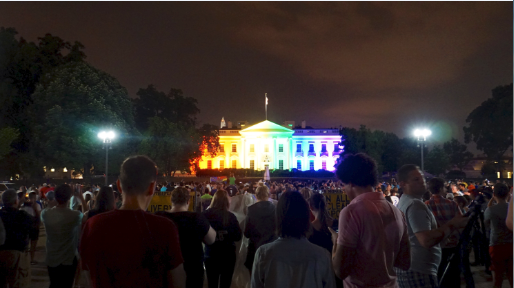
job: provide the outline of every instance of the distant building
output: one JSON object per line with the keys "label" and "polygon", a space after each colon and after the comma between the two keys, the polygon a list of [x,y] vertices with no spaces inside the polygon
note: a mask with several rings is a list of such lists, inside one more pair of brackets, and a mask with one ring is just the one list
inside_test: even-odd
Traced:
{"label": "distant building", "polygon": [[[465,172],[467,178],[483,178],[483,175],[481,173],[482,166],[487,162],[487,157],[484,155],[477,155],[463,168],[463,172]],[[497,178],[504,178],[511,179],[513,176],[513,154],[507,154],[502,157],[504,164],[504,170],[501,172],[497,171]],[[458,170],[458,168],[454,167],[455,170]]]}
{"label": "distant building", "polygon": [[291,170],[295,168],[299,170],[326,170],[333,171],[340,153],[340,146],[341,137],[338,129],[292,129],[294,122],[286,121],[288,128],[267,120],[243,129],[233,128],[232,129],[221,127],[219,134],[220,150],[216,158],[205,155],[199,163],[200,169],[214,169],[237,168],[264,170],[267,165],[269,169]]}

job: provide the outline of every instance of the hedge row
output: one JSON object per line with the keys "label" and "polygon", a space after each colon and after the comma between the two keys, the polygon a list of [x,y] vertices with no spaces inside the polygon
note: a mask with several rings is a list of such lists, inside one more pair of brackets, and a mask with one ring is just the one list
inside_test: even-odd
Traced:
{"label": "hedge row", "polygon": [[[200,169],[196,174],[197,177],[229,176],[232,172],[237,178],[242,177],[264,177],[264,171],[260,171],[248,169],[226,169],[222,170],[208,169]],[[277,170],[270,170],[270,177],[303,177],[322,178],[326,178],[333,177],[334,173],[329,171],[321,170],[313,171],[315,170],[307,171],[298,171],[297,169],[287,170]]]}

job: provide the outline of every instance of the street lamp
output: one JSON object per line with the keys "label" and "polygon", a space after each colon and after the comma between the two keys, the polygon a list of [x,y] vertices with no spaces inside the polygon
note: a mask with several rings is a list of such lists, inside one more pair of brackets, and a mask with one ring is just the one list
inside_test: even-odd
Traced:
{"label": "street lamp", "polygon": [[115,133],[112,131],[100,131],[102,132],[98,133],[98,137],[103,140],[103,149],[105,149],[106,153],[105,173],[105,186],[109,185],[108,184],[108,153],[109,149],[112,149],[111,145],[111,141],[115,138]]}
{"label": "street lamp", "polygon": [[418,143],[418,147],[422,146],[421,147],[421,169],[424,174],[424,158],[423,154],[424,144],[426,142],[426,138],[431,135],[431,131],[428,129],[415,129],[414,132],[414,136],[417,137]]}

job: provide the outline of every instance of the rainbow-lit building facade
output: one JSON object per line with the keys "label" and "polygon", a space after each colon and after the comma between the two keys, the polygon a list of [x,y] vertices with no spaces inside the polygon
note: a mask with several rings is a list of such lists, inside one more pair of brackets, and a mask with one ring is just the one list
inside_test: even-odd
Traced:
{"label": "rainbow-lit building facade", "polygon": [[342,149],[339,129],[291,129],[286,126],[295,127],[287,121],[283,126],[267,120],[245,128],[243,124],[241,128],[224,127],[224,120],[222,120],[222,127],[219,131],[219,140],[221,149],[216,157],[204,156],[199,164],[201,169],[223,169],[228,168],[264,170],[266,165],[271,170],[275,169],[290,170],[295,168],[299,170],[317,170],[321,169],[331,171],[335,170],[334,166]]}

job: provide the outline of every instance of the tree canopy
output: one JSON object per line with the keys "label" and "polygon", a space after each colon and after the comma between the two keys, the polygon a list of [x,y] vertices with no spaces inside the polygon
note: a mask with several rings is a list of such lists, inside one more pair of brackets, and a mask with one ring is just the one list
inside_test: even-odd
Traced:
{"label": "tree canopy", "polygon": [[143,133],[149,128],[149,120],[153,117],[160,117],[166,119],[172,123],[188,126],[194,126],[196,123],[196,116],[200,111],[197,107],[197,100],[194,98],[184,96],[182,90],[171,88],[168,94],[158,90],[152,85],[148,85],[148,87],[144,89],[140,89],[137,93],[138,98],[134,99],[135,115],[135,120],[137,124],[137,128]]}
{"label": "tree canopy", "polygon": [[513,86],[511,82],[511,85],[499,86],[492,90],[492,97],[488,99],[470,113],[465,122],[469,125],[463,128],[465,135],[465,142],[469,143],[472,141],[476,143],[478,149],[484,152],[490,160],[500,162],[502,157],[507,150],[512,147],[513,137]]}
{"label": "tree canopy", "polygon": [[451,140],[443,144],[443,148],[445,152],[449,157],[449,164],[457,167],[461,172],[465,166],[472,160],[473,154],[467,150],[467,145],[460,143],[457,139],[453,138]]}
{"label": "tree canopy", "polygon": [[450,161],[448,156],[443,149],[439,145],[435,145],[432,149],[430,149],[428,154],[426,157],[425,166],[425,170],[430,173],[436,176],[440,176],[441,174],[445,174],[450,165]]}
{"label": "tree canopy", "polygon": [[[116,131],[118,137],[113,143],[117,148],[113,150],[112,158],[118,167],[123,157],[122,152],[130,149],[131,137],[138,135],[134,127],[134,121],[131,102],[126,91],[115,78],[83,62],[68,63],[46,75],[34,93],[34,104],[31,109],[33,133],[32,150],[34,158],[39,159],[44,162],[46,166],[69,167],[82,170],[87,175],[92,166],[102,166],[103,156],[100,141],[97,136],[98,132],[102,129],[112,129]],[[121,142],[119,138],[126,138]]]}

